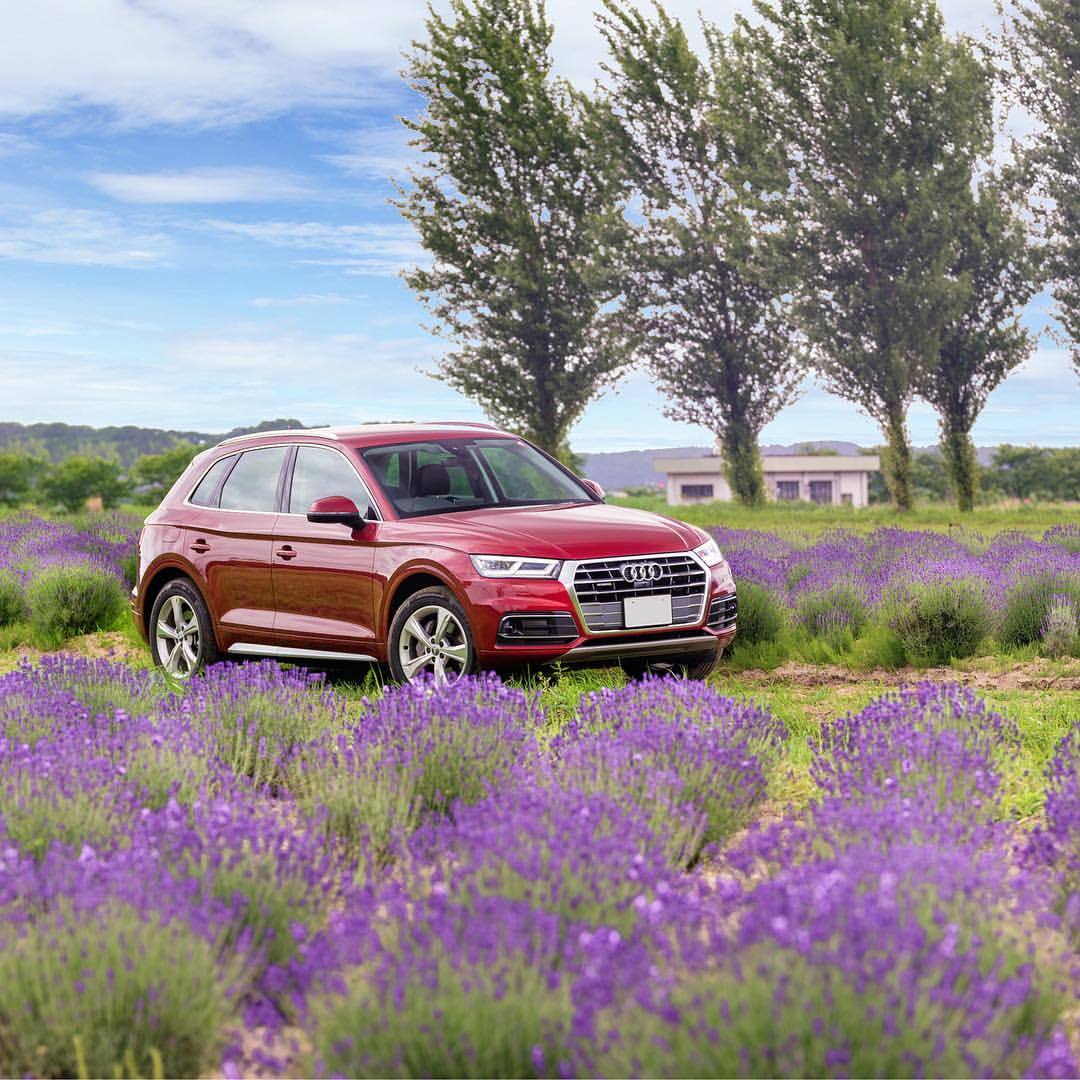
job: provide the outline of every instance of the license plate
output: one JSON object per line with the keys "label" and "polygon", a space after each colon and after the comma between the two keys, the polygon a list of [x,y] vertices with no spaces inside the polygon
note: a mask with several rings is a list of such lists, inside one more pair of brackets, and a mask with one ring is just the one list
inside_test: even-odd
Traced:
{"label": "license plate", "polygon": [[628,629],[671,625],[672,619],[671,594],[624,598],[624,626]]}

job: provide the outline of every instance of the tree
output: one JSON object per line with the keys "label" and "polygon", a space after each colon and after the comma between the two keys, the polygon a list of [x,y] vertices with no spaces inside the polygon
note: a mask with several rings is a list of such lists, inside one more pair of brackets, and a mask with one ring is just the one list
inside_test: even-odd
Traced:
{"label": "tree", "polygon": [[1052,289],[1061,323],[1072,343],[1072,362],[1080,374],[1080,8],[1075,0],[1033,0],[1029,3],[1017,3],[1006,14],[1006,51],[1012,59],[1012,75],[1021,105],[1041,123],[1026,146],[1023,157],[1037,179],[1040,192],[1051,201],[1039,210],[1047,233],[1047,268],[1054,283]]}
{"label": "tree", "polygon": [[183,441],[171,449],[160,454],[143,456],[137,459],[132,467],[131,478],[135,485],[144,489],[138,494],[147,501],[159,502],[195,456],[204,448]]}
{"label": "tree", "polygon": [[862,407],[881,427],[887,441],[881,462],[892,498],[899,509],[911,507],[910,450],[906,416],[920,369],[935,366],[941,330],[964,302],[968,284],[952,277],[955,212],[967,197],[976,161],[992,147],[991,77],[965,40],[947,38],[934,0],[756,0],[765,25],[739,24],[759,37],[775,99],[775,122],[789,145],[793,187],[788,238],[800,279],[798,314],[828,389]]}
{"label": "tree", "polygon": [[973,508],[980,473],[970,432],[990,393],[1031,353],[1036,342],[1019,323],[1019,313],[1038,286],[1039,274],[1008,186],[988,176],[971,195],[969,208],[957,218],[957,249],[952,274],[970,284],[967,301],[942,330],[938,365],[921,369],[917,375],[917,391],[939,413],[943,458],[958,509],[969,512]]}
{"label": "tree", "polygon": [[42,494],[46,500],[72,512],[82,509],[89,498],[101,498],[104,508],[111,508],[129,492],[129,486],[121,476],[119,463],[104,458],[84,456],[72,456],[51,469],[41,484]]}
{"label": "tree", "polygon": [[716,433],[733,493],[748,505],[764,502],[765,488],[758,443],[760,429],[795,398],[805,368],[783,295],[791,285],[777,256],[777,233],[766,224],[771,202],[787,185],[786,165],[764,113],[765,105],[748,40],[740,34],[727,39],[714,26],[703,22],[707,48],[705,61],[693,53],[682,26],[657,4],[653,20],[608,0],[600,24],[612,55],[612,107],[626,145],[625,157],[641,199],[642,220],[633,250],[635,311],[653,375],[670,400],[666,413],[676,419],[704,426]]}
{"label": "tree", "polygon": [[28,501],[38,478],[46,466],[45,460],[31,454],[14,451],[2,451],[0,455],[0,506],[17,506]]}
{"label": "tree", "polygon": [[428,41],[414,43],[405,74],[428,105],[423,117],[405,122],[426,162],[409,173],[411,184],[396,205],[416,229],[433,262],[404,275],[456,346],[440,363],[438,378],[478,401],[493,420],[526,436],[550,452],[566,455],[568,432],[591,400],[615,380],[632,356],[618,309],[623,284],[618,260],[628,232],[621,210],[626,186],[600,109],[564,80],[552,76],[549,50],[552,34],[541,0],[451,0],[448,19],[431,11],[426,22]]}

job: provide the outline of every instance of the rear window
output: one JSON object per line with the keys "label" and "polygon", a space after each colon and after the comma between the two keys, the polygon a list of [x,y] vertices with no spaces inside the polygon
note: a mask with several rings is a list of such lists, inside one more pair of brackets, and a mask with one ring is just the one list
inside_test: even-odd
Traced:
{"label": "rear window", "polygon": [[189,502],[197,506],[209,507],[217,505],[215,496],[222,477],[226,474],[236,461],[236,454],[221,459],[212,466],[190,495]]}
{"label": "rear window", "polygon": [[277,493],[280,471],[288,448],[281,446],[253,450],[243,453],[227,479],[221,493],[219,505],[222,509],[262,512],[275,512],[277,505]]}

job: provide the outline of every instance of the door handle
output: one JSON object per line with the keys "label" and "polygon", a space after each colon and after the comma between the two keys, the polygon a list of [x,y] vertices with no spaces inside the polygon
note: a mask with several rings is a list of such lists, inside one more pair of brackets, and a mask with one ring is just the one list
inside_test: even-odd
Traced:
{"label": "door handle", "polygon": [[276,555],[281,559],[288,560],[295,558],[297,556],[298,552],[289,545],[285,545],[276,551]]}
{"label": "door handle", "polygon": [[205,539],[199,538],[190,545],[192,551],[201,554],[210,550],[210,544]]}

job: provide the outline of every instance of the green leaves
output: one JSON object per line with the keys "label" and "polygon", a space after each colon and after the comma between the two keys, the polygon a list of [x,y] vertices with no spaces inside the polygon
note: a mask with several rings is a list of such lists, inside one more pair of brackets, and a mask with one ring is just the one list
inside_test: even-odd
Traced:
{"label": "green leaves", "polygon": [[449,17],[429,14],[426,41],[415,43],[405,73],[427,109],[419,118],[405,121],[425,159],[396,205],[416,227],[432,262],[405,275],[456,347],[440,362],[439,378],[480,403],[493,420],[526,436],[553,453],[565,452],[568,432],[589,403],[629,363],[630,351],[620,310],[623,287],[619,256],[629,231],[621,212],[627,187],[602,109],[551,72],[551,29],[539,0],[452,0]]}

